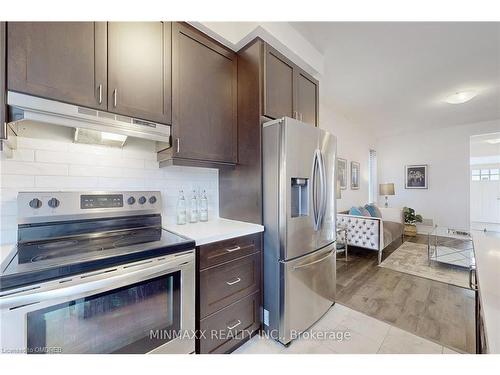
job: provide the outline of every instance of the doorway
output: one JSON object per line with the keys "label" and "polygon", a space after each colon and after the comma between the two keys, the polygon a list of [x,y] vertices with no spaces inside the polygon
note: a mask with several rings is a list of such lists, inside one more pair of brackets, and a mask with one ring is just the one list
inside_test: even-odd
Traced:
{"label": "doorway", "polygon": [[471,228],[479,230],[500,231],[500,133],[492,133],[483,135],[471,136],[470,141],[470,214]]}

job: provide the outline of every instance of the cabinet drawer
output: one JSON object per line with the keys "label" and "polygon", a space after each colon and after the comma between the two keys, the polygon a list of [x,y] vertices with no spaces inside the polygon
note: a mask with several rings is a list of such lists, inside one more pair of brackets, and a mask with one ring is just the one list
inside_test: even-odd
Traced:
{"label": "cabinet drawer", "polygon": [[200,353],[224,353],[232,351],[240,342],[248,337],[251,333],[259,328],[260,324],[259,312],[260,302],[260,292],[256,292],[227,307],[213,315],[200,321],[200,330],[205,333],[205,337],[200,339]]}
{"label": "cabinet drawer", "polygon": [[241,298],[246,296],[260,289],[260,253],[255,253],[251,255],[217,266],[210,268],[200,272],[200,318],[203,318],[227,306]]}
{"label": "cabinet drawer", "polygon": [[261,233],[235,238],[200,246],[199,253],[200,269],[203,269],[223,263],[248,255],[261,250]]}

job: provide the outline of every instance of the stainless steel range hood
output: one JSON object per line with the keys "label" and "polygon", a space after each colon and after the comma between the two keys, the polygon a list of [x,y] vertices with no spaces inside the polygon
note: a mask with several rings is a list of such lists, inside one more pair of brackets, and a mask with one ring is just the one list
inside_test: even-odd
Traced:
{"label": "stainless steel range hood", "polygon": [[81,129],[85,129],[100,132],[117,134],[163,142],[170,144],[170,137],[171,127],[168,125],[147,121],[102,111],[54,101],[10,91],[7,94],[7,103],[9,107],[9,121],[12,122],[27,120]]}

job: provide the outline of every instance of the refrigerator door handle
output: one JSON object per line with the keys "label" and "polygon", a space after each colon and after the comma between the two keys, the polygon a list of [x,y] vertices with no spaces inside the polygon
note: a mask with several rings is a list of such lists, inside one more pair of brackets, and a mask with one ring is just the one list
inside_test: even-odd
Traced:
{"label": "refrigerator door handle", "polygon": [[322,225],[322,221],[323,221],[326,209],[327,200],[326,189],[327,189],[326,182],[326,173],[325,166],[322,154],[320,150],[317,150],[318,154],[318,162],[320,181],[320,206],[318,212],[318,230]]}
{"label": "refrigerator door handle", "polygon": [[314,264],[319,263],[325,260],[331,256],[333,254],[334,250],[331,250],[327,255],[317,260],[313,261],[309,263],[296,266],[293,267],[294,271],[295,270],[313,265]]}
{"label": "refrigerator door handle", "polygon": [[[313,222],[315,232],[319,229],[319,216],[320,214],[318,206],[317,188],[316,183],[316,178],[319,171],[320,179],[321,179],[321,174],[319,162],[320,152],[317,148],[314,153],[312,167],[312,198],[313,218]],[[321,181],[320,182],[320,189],[321,187]]]}

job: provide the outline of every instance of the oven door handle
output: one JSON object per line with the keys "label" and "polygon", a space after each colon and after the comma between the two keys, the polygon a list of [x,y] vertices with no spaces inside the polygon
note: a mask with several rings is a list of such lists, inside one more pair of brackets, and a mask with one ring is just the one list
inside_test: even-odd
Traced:
{"label": "oven door handle", "polygon": [[177,256],[170,256],[163,258],[155,259],[156,264],[146,264],[138,265],[139,269],[135,269],[129,265],[110,268],[97,272],[74,276],[72,279],[66,282],[70,277],[49,285],[44,290],[44,285],[40,288],[27,288],[11,294],[7,292],[0,296],[0,311],[13,310],[47,301],[51,301],[54,304],[65,301],[69,301],[91,295],[112,290],[171,273],[190,267],[194,269],[194,259],[193,252]]}

